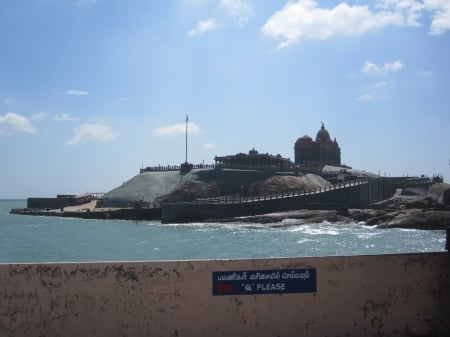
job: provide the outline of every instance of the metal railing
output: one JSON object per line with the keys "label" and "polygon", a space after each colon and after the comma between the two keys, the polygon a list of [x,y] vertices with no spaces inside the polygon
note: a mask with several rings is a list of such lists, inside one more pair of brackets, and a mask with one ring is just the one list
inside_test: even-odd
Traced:
{"label": "metal railing", "polygon": [[317,188],[313,190],[307,190],[286,192],[274,194],[269,194],[256,196],[246,197],[239,195],[231,195],[222,197],[210,198],[200,198],[190,202],[195,203],[230,203],[237,204],[258,202],[281,199],[292,198],[298,197],[318,194],[327,192],[335,190],[348,188],[365,184],[368,184],[369,179],[360,179],[351,182],[347,182],[335,184],[331,186],[321,188]]}
{"label": "metal railing", "polygon": [[[154,166],[143,168],[140,169],[140,173],[149,172],[155,172],[176,171],[180,171],[182,167],[180,166],[182,165],[157,165],[159,166]],[[215,168],[215,164],[192,164],[192,169],[213,169]]]}

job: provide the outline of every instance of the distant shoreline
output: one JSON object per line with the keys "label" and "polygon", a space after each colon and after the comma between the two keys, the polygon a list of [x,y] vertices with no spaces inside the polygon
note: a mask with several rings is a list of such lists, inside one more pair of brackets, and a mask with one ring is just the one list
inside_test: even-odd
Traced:
{"label": "distant shoreline", "polygon": [[2,199],[0,197],[0,202],[11,201],[15,201],[19,202],[18,201],[22,202],[26,202],[27,200],[27,198],[23,199],[8,199],[10,198]]}

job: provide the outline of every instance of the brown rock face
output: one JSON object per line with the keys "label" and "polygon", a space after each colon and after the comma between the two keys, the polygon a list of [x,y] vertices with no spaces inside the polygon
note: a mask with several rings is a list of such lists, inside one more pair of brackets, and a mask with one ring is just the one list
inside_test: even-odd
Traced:
{"label": "brown rock face", "polygon": [[161,203],[164,202],[192,201],[198,198],[203,198],[216,197],[219,193],[218,185],[214,182],[210,182],[206,183],[194,180],[186,180],[179,184],[178,187],[169,194],[157,198],[157,202]]}
{"label": "brown rock face", "polygon": [[309,174],[300,177],[292,176],[273,176],[261,181],[256,182],[252,184],[248,187],[248,193],[250,196],[255,195],[264,195],[280,193],[285,193],[295,191],[300,191],[313,190],[326,187],[330,185],[330,183],[324,179],[318,176]]}
{"label": "brown rock face", "polygon": [[444,205],[450,205],[450,188],[446,189],[443,193],[443,196],[442,201]]}

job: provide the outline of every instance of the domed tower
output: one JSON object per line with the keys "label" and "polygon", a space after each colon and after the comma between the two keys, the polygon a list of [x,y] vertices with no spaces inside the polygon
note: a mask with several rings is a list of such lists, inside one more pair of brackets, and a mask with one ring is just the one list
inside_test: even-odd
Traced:
{"label": "domed tower", "polygon": [[336,140],[332,141],[329,133],[325,128],[323,122],[321,128],[317,133],[314,142],[310,136],[303,136],[297,140],[294,146],[295,154],[295,163],[299,165],[311,164],[332,165],[341,165],[340,148]]}
{"label": "domed tower", "polygon": [[325,129],[324,125],[323,121],[322,124],[321,128],[317,133],[315,141],[318,143],[325,144],[332,140],[331,139],[328,131]]}

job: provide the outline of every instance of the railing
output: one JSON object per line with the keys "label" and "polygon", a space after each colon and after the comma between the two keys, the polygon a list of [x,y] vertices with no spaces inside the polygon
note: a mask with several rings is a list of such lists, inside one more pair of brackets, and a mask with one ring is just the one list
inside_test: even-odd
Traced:
{"label": "railing", "polygon": [[[159,166],[155,166],[143,168],[140,169],[140,173],[149,172],[155,172],[176,171],[180,171],[181,169],[181,165],[157,165]],[[215,168],[215,164],[193,164],[191,169],[213,169]]]}
{"label": "railing", "polygon": [[226,169],[249,170],[273,171],[288,172],[299,171],[298,167],[294,165],[270,165],[248,164],[233,164],[221,163],[217,163],[214,167]]}
{"label": "railing", "polygon": [[328,187],[320,188],[312,190],[307,190],[287,192],[282,193],[265,195],[248,197],[244,197],[240,195],[232,195],[223,197],[211,198],[201,198],[197,199],[192,203],[230,203],[237,204],[248,203],[265,201],[298,197],[303,196],[312,195],[331,191],[341,189],[367,184],[369,181],[369,179],[360,179],[355,181],[349,182],[339,183]]}
{"label": "railing", "polygon": [[421,177],[419,178],[410,178],[403,182],[403,186],[404,188],[411,187],[416,187],[424,185],[432,184],[433,183],[432,179],[431,179],[427,177]]}

